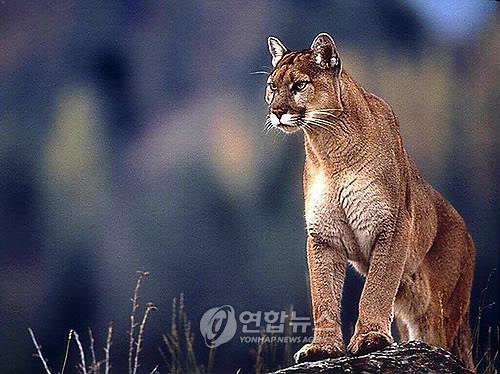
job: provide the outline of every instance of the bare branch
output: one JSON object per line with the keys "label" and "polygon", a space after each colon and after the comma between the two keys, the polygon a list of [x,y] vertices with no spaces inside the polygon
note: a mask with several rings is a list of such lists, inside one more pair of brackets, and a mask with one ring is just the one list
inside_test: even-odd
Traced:
{"label": "bare branch", "polygon": [[85,359],[85,355],[83,347],[79,338],[79,337],[78,333],[74,330],[73,329],[73,334],[75,338],[79,350],[80,356],[80,364],[81,370],[83,374],[88,374],[87,371]]}
{"label": "bare branch", "polygon": [[106,346],[104,350],[105,352],[105,374],[109,374],[110,370],[110,351],[112,336],[112,322],[110,322],[108,326],[108,332],[106,342]]}
{"label": "bare branch", "polygon": [[69,352],[70,344],[73,335],[73,331],[74,330],[70,329],[68,335],[67,341],[64,358],[61,369],[60,374],[64,374],[65,369],[67,362]]}
{"label": "bare branch", "polygon": [[137,370],[139,366],[139,356],[141,349],[142,342],[144,335],[144,331],[146,323],[148,316],[151,311],[156,311],[157,307],[152,303],[147,303],[146,308],[142,321],[139,327],[139,332],[138,332],[136,349],[135,356],[134,365],[132,374],[137,374]]}
{"label": "bare branch", "polygon": [[95,352],[95,343],[91,328],[89,326],[88,330],[89,338],[89,345],[92,361],[90,369],[90,373],[97,373],[98,367]]}
{"label": "bare branch", "polygon": [[38,343],[35,337],[33,330],[30,328],[28,328],[28,330],[31,336],[31,338],[35,347],[37,351],[37,353],[35,356],[39,358],[41,361],[45,370],[46,374],[52,374],[50,370],[49,369],[47,362],[44,358],[41,351],[41,347]]}
{"label": "bare branch", "polygon": [[130,317],[129,342],[129,353],[128,357],[129,369],[129,374],[132,374],[133,370],[132,364],[133,360],[133,351],[135,339],[134,337],[134,333],[136,325],[135,318],[137,309],[139,305],[138,303],[139,297],[139,293],[143,278],[149,276],[150,272],[137,271],[138,276],[132,299],[131,298],[132,304],[132,309]]}

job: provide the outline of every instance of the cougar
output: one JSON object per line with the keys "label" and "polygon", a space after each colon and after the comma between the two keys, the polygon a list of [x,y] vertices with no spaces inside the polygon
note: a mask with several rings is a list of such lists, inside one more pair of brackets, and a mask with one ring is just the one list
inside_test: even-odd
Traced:
{"label": "cougar", "polygon": [[[307,241],[307,257],[314,329],[312,342],[302,347],[295,355],[296,362],[312,361],[349,354],[358,355],[378,350],[392,343],[391,326],[394,317],[402,341],[417,339],[452,352],[469,368],[473,369],[469,320],[469,305],[475,258],[474,244],[462,218],[452,205],[424,180],[403,146],[398,120],[391,107],[382,99],[364,89],[342,68],[342,62],[332,37],[322,32],[314,40],[310,48],[299,51],[290,51],[276,37],[269,37],[268,45],[272,58],[273,71],[268,77],[265,97],[270,109],[266,124],[288,134],[301,131],[304,137],[305,163],[303,179]],[[340,306],[346,267],[349,263],[366,278],[359,303],[359,315],[346,352],[341,329]]]}

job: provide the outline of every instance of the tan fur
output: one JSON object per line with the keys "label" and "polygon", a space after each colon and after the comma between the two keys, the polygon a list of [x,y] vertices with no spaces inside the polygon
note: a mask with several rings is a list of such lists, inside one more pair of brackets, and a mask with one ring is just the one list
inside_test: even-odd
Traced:
{"label": "tan fur", "polygon": [[[281,51],[283,56],[277,55],[275,68],[270,76],[266,96],[271,115],[287,113],[294,119],[285,125],[273,123],[286,132],[303,131],[305,148],[304,191],[307,234],[307,254],[315,330],[313,342],[303,347],[296,355],[298,362],[345,355],[341,330],[340,305],[346,266],[350,262],[366,279],[359,305],[359,318],[347,349],[349,353],[358,354],[380,349],[392,342],[391,325],[394,314],[403,339],[417,339],[447,349],[459,357],[469,368],[473,368],[469,320],[469,304],[475,257],[474,245],[462,218],[452,206],[424,180],[404,148],[400,135],[398,121],[390,106],[380,98],[364,90],[342,67],[333,41],[327,34],[320,34],[309,49],[299,52]],[[299,80],[308,82],[304,89],[297,90],[293,83]],[[271,53],[280,48],[270,37]]]}

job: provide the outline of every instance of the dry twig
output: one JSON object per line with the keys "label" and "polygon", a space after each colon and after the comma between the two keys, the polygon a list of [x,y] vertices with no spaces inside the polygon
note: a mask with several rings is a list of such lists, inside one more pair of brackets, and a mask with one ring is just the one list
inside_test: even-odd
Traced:
{"label": "dry twig", "polygon": [[133,374],[136,374],[139,366],[139,356],[144,335],[144,331],[146,323],[148,316],[151,311],[156,311],[157,307],[152,303],[147,303],[146,308],[142,321],[139,327],[139,330],[137,338],[137,342],[134,361]]}
{"label": "dry twig", "polygon": [[106,342],[106,346],[104,350],[105,352],[105,362],[104,360],[105,368],[105,374],[109,374],[110,370],[110,351],[112,335],[112,322],[110,322],[108,326],[108,332]]}
{"label": "dry twig", "polygon": [[87,371],[86,365],[85,356],[84,350],[80,340],[79,337],[78,333],[74,330],[73,329],[73,334],[79,350],[80,358],[80,367],[83,374],[88,374]]}
{"label": "dry twig", "polygon": [[128,357],[129,369],[129,374],[133,374],[133,369],[132,365],[133,361],[133,351],[135,339],[134,337],[134,333],[136,325],[135,318],[137,309],[139,305],[138,303],[139,297],[139,293],[143,278],[149,276],[150,272],[137,271],[138,276],[132,299],[131,298],[132,304],[132,309],[130,317],[129,343],[129,353]]}
{"label": "dry twig", "polygon": [[64,358],[61,369],[60,374],[64,374],[65,368],[66,366],[69,353],[70,343],[72,338],[73,332],[73,331],[74,330],[70,329],[68,335]]}
{"label": "dry twig", "polygon": [[48,366],[47,362],[43,356],[41,351],[41,347],[36,340],[33,330],[30,328],[28,328],[28,330],[31,336],[31,338],[35,347],[37,351],[37,353],[34,357],[38,357],[41,361],[47,374],[52,374]]}
{"label": "dry twig", "polygon": [[98,370],[98,365],[96,360],[95,349],[95,343],[92,332],[91,328],[89,326],[88,330],[89,338],[89,347],[92,361],[90,369],[90,373],[92,373],[96,374]]}

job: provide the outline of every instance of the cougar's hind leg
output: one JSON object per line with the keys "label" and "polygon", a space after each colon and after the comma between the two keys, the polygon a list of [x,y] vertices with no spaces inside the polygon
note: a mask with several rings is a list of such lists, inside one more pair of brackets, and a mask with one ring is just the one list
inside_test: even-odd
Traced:
{"label": "cougar's hind leg", "polygon": [[471,338],[469,319],[469,306],[474,266],[474,246],[463,226],[456,224],[439,233],[432,248],[426,256],[424,263],[427,268],[432,301],[427,312],[423,318],[418,321],[423,340],[429,344],[439,346],[455,354],[469,369],[473,369]]}
{"label": "cougar's hind leg", "polygon": [[460,359],[469,370],[475,371],[473,358],[473,354],[472,339],[469,318],[469,313],[466,313],[461,321],[457,334],[454,338],[452,342],[451,348],[450,352]]}
{"label": "cougar's hind leg", "polygon": [[429,283],[423,268],[413,274],[409,275],[405,274],[402,279],[396,296],[395,305],[396,324],[399,332],[401,341],[415,340],[416,339],[423,340],[424,333],[427,329],[427,325],[423,323],[418,323],[428,311],[431,300],[430,295]]}
{"label": "cougar's hind leg", "polygon": [[409,340],[409,332],[408,327],[406,323],[403,318],[399,317],[396,316],[395,320],[399,336],[399,341],[401,342],[405,342]]}
{"label": "cougar's hind leg", "polygon": [[[449,323],[447,325],[447,336],[450,346],[450,351],[458,357],[470,370],[474,370],[474,364],[472,354],[472,341],[469,317],[470,299],[470,292],[472,285],[474,266],[474,257],[473,254],[468,257],[469,261],[464,262],[461,275],[458,280],[447,306],[447,311]],[[469,237],[468,243],[469,247],[469,253],[473,253],[474,249],[472,241]]]}

